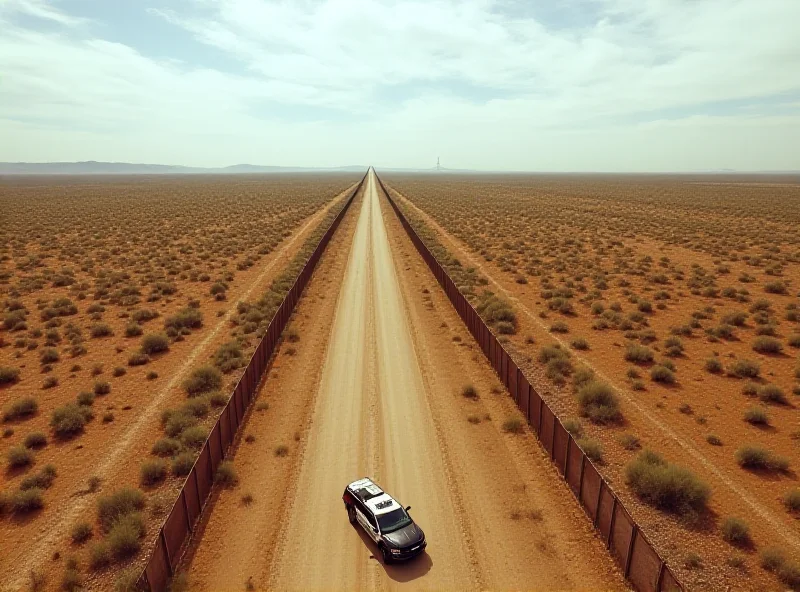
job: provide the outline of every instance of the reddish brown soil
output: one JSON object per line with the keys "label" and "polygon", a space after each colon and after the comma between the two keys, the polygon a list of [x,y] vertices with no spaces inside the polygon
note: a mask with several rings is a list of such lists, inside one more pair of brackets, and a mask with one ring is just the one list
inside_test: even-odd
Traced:
{"label": "reddish brown soil", "polygon": [[[603,186],[607,178],[594,187],[584,180],[488,180],[439,177],[421,178],[396,177],[391,181],[404,195],[393,193],[430,227],[445,247],[467,267],[472,266],[489,281],[488,288],[513,303],[518,319],[518,333],[508,339],[510,347],[529,359],[528,372],[536,377],[536,387],[564,419],[580,415],[570,386],[554,386],[535,359],[541,345],[558,342],[572,351],[573,360],[589,367],[615,387],[622,400],[623,426],[602,427],[583,420],[584,431],[603,444],[605,472],[650,538],[690,587],[710,589],[758,589],[776,587],[775,577],[759,568],[758,551],[770,545],[782,546],[791,556],[800,554],[800,529],[796,516],[789,514],[781,501],[785,492],[798,484],[798,400],[791,392],[796,386],[797,350],[788,345],[788,337],[800,331],[787,312],[800,285],[800,261],[795,257],[800,241],[797,234],[796,187],[783,185],[758,188],[774,195],[748,198],[749,184],[726,203],[726,194],[702,193],[706,188],[681,189],[679,181],[639,182],[619,181],[625,191],[621,197]],[[574,314],[564,315],[551,311],[538,275],[554,279],[556,287],[584,283],[600,270],[610,273],[607,287],[596,299],[606,303],[619,301],[625,314],[637,308],[627,301],[629,294],[647,298],[654,304],[646,324],[658,338],[650,345],[659,360],[664,358],[671,327],[688,324],[693,312],[713,305],[714,312],[703,327],[713,327],[728,311],[746,311],[758,299],[771,303],[770,319],[785,350],[783,355],[765,356],[752,350],[756,326],[752,312],[733,340],[710,340],[701,329],[681,338],[685,351],[675,359],[677,384],[668,387],[649,380],[649,365],[638,368],[645,389],[635,391],[626,373],[632,364],[623,359],[627,340],[621,330],[592,328],[598,316],[575,296]],[[669,460],[688,467],[713,487],[709,512],[698,522],[687,524],[641,503],[624,484],[623,467],[636,453],[623,448],[618,439],[625,432],[637,436],[643,445],[661,453]],[[726,368],[735,359],[750,359],[761,364],[760,385],[771,383],[779,386],[787,396],[788,405],[766,405],[741,393],[744,380],[705,371],[705,360],[716,356]],[[742,443],[758,443],[791,461],[790,471],[783,473],[756,473],[741,469],[733,453]],[[695,267],[717,270],[718,289],[732,285],[749,289],[750,303],[693,293],[685,281],[672,276],[681,269],[687,278]],[[727,516],[743,517],[751,527],[754,547],[739,551],[721,539],[718,528]],[[624,258],[629,247],[637,261],[649,255],[655,264],[645,274],[621,274],[631,285],[619,287],[613,274],[615,258]],[[771,427],[759,430],[742,420],[744,411],[755,404],[767,408]],[[667,285],[654,285],[649,278],[658,273],[661,256],[670,258],[663,269],[670,277]],[[786,295],[766,293],[763,286],[777,279],[790,286]],[[699,553],[705,567],[690,569],[683,567],[688,553]],[[575,336],[587,339],[590,349],[581,352],[570,345]],[[557,320],[567,324],[567,334],[555,334],[549,329]],[[721,438],[722,446],[711,446],[705,439],[712,432]],[[745,568],[730,567],[730,556],[742,556]],[[669,300],[652,300],[659,289],[670,291]],[[764,266],[779,264],[778,276],[764,273]],[[746,272],[756,280],[745,285],[735,280]],[[553,210],[553,223],[546,223],[542,210]],[[743,245],[734,259],[730,246]],[[728,232],[714,234],[710,229],[716,225]],[[664,199],[647,199],[654,193]],[[518,283],[521,276],[531,283]]]}

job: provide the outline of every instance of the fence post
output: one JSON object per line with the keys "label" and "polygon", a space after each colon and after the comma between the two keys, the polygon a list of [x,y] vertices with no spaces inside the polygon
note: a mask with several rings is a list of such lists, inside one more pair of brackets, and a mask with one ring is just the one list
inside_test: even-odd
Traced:
{"label": "fence post", "polygon": [[603,487],[605,483],[604,479],[600,478],[600,484],[598,489],[597,500],[594,519],[593,518],[594,527],[597,528],[598,524],[600,509],[600,502],[601,500]]}
{"label": "fence post", "polygon": [[164,551],[168,569],[171,577],[173,574],[173,567],[172,562],[167,544],[166,538],[165,536],[163,526],[160,531],[160,535],[162,544]]}
{"label": "fence post", "polygon": [[586,462],[585,452],[582,457],[580,470],[578,499],[579,503],[583,504],[582,499],[582,495],[584,478],[584,474]]}
{"label": "fence post", "polygon": [[540,398],[539,411],[539,419],[537,429],[537,436],[541,439],[542,418],[543,414],[543,410],[544,402],[540,395],[539,397]]}
{"label": "fence post", "polygon": [[556,429],[557,419],[555,413],[551,412],[553,416],[553,422],[551,438],[551,461],[554,461],[555,457],[555,446],[554,448],[555,440]]}
{"label": "fence post", "polygon": [[[199,480],[198,475],[198,471],[194,469],[193,473],[194,473],[197,494],[198,504],[199,509],[200,507],[200,512],[202,512],[203,504],[200,494]],[[210,447],[209,449],[209,467],[210,465]]]}
{"label": "fence post", "polygon": [[563,473],[564,479],[568,481],[568,469],[570,457],[570,452],[571,448],[570,444],[572,440],[572,434],[568,432],[568,438],[566,444],[565,461]]}
{"label": "fence post", "polygon": [[[218,438],[220,446],[221,452],[221,460],[225,458],[227,450],[225,448],[223,444],[221,424],[217,424],[220,425],[220,429],[218,429]],[[213,482],[213,478],[212,476],[212,480]]]}
{"label": "fence post", "polygon": [[665,561],[662,558],[660,565],[658,576],[656,584],[656,589],[655,587],[656,592],[661,592],[663,581],[664,573],[666,565]]}
{"label": "fence post", "polygon": [[629,576],[632,558],[632,554],[635,541],[638,535],[638,527],[636,523],[633,523],[632,532],[626,559],[625,571],[624,574],[627,579]]}
{"label": "fence post", "polygon": [[181,492],[181,497],[183,501],[184,509],[186,514],[187,530],[188,533],[191,534],[193,530],[188,503],[186,498],[185,487]]}
{"label": "fence post", "polygon": [[607,548],[611,549],[610,548],[612,538],[616,519],[617,499],[616,495],[612,495],[613,499],[611,514],[611,518],[607,540]]}

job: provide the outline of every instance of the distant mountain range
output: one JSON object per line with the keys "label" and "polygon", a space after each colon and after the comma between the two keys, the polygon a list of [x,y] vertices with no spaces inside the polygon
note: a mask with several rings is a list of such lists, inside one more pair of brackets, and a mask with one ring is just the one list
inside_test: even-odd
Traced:
{"label": "distant mountain range", "polygon": [[252,174],[306,172],[353,172],[366,171],[368,166],[347,166],[331,168],[317,168],[295,167],[267,166],[244,164],[213,168],[150,164],[87,161],[83,162],[21,163],[0,162],[0,174],[12,175],[17,174],[43,175],[54,174],[211,174]]}
{"label": "distant mountain range", "polygon": [[[135,175],[144,174],[148,175],[171,174],[256,174],[318,172],[366,172],[368,165],[354,165],[328,168],[320,167],[292,167],[240,164],[223,167],[192,167],[176,165],[144,164],[90,161],[80,162],[18,163],[0,162],[0,175]],[[438,171],[434,168],[424,169],[377,167],[378,172],[407,172],[411,173],[430,172],[473,174],[488,173],[502,173],[499,171],[480,171],[464,169],[442,169]],[[798,175],[800,171],[739,171],[722,169],[655,174],[755,174]],[[507,173],[526,174],[571,174],[567,173],[528,172],[520,171]],[[575,174],[621,174],[619,173],[606,173],[576,172]]]}

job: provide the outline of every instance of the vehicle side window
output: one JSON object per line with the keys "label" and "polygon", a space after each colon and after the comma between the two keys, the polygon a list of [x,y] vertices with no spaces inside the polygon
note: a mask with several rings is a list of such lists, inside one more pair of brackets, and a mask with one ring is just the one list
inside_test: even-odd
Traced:
{"label": "vehicle side window", "polygon": [[373,529],[377,531],[378,529],[376,518],[374,516],[371,512],[367,511],[366,514],[367,519]]}

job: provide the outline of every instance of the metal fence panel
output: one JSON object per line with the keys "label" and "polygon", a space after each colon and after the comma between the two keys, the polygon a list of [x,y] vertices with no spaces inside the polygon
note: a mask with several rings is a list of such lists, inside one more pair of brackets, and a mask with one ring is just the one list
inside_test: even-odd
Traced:
{"label": "metal fence panel", "polygon": [[519,405],[518,384],[518,378],[519,372],[518,368],[514,362],[511,359],[510,361],[509,384],[510,382],[509,390],[514,401]]}
{"label": "metal fence panel", "polygon": [[639,533],[636,537],[633,545],[628,578],[640,592],[657,592],[657,586],[659,573],[662,562],[658,555],[646,539]]}
{"label": "metal fence panel", "polygon": [[190,525],[194,525],[195,521],[199,518],[202,506],[199,496],[198,483],[196,475],[194,467],[188,476],[188,477],[184,485],[183,494],[188,513],[188,521]]}
{"label": "metal fence panel", "polygon": [[178,558],[181,547],[185,541],[188,534],[188,519],[181,494],[173,507],[169,516],[166,520],[163,527],[164,536],[166,540],[167,548],[170,558],[173,558],[173,563],[175,563],[174,558]]}
{"label": "metal fence panel", "polygon": [[599,493],[601,485],[601,477],[591,462],[586,461],[584,468],[583,479],[581,487],[581,496],[580,501],[587,513],[587,514],[594,524],[597,514],[597,510],[599,498]]}
{"label": "metal fence panel", "polygon": [[206,441],[195,463],[195,471],[198,484],[199,499],[203,505],[210,493],[214,472],[211,465],[211,455],[209,445],[209,441]]}
{"label": "metal fence panel", "polygon": [[541,439],[540,431],[541,419],[542,401],[539,394],[531,387],[529,402],[529,422],[533,428],[539,435],[540,441]]}
{"label": "metal fence panel", "polygon": [[521,374],[518,389],[520,394],[519,397],[518,406],[521,412],[528,422],[530,417],[529,412],[530,390],[530,386],[528,381],[524,374]]}
{"label": "metal fence panel", "polygon": [[570,438],[569,443],[569,450],[567,468],[565,475],[566,480],[575,495],[578,496],[580,489],[580,483],[582,476],[582,471],[584,454],[574,439]]}
{"label": "metal fence panel", "polygon": [[553,445],[553,460],[560,473],[564,474],[565,468],[568,442],[569,438],[569,434],[558,419],[556,419],[554,424]]}
{"label": "metal fence panel", "polygon": [[666,565],[665,567],[662,576],[660,588],[660,592],[681,592],[683,589],[672,571]]}
{"label": "metal fence panel", "polygon": [[145,570],[144,575],[149,585],[151,590],[164,590],[171,576],[171,572],[166,553],[167,551],[162,536],[158,536],[156,540],[154,548]]}
{"label": "metal fence panel", "polygon": [[232,442],[232,433],[230,427],[230,421],[229,417],[231,404],[230,406],[230,402],[225,406],[218,420],[218,425],[220,430],[221,444],[223,456],[225,456],[229,447]]}
{"label": "metal fence panel", "polygon": [[605,483],[601,489],[597,522],[597,526],[603,538],[607,541],[611,530],[612,517],[614,513],[614,508],[616,499],[611,490],[610,490]]}
{"label": "metal fence panel", "polygon": [[222,442],[220,438],[220,425],[218,420],[209,435],[208,442],[210,450],[211,468],[212,475],[215,474],[218,467],[224,456],[224,451],[222,447]]}
{"label": "metal fence panel", "polygon": [[539,438],[543,446],[552,459],[553,443],[553,427],[555,418],[552,412],[548,406],[544,405],[542,409],[541,426],[541,431],[539,435]]}
{"label": "metal fence panel", "polygon": [[632,538],[634,535],[634,524],[629,514],[619,501],[615,506],[613,525],[610,542],[610,550],[620,566],[625,570],[627,566],[627,562],[628,554],[631,549]]}

